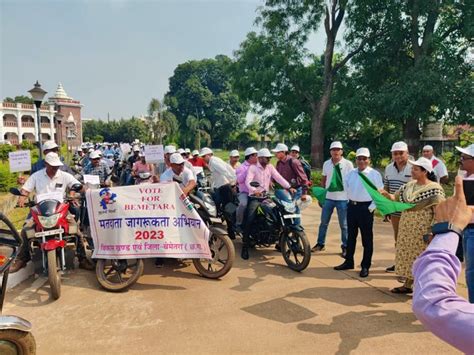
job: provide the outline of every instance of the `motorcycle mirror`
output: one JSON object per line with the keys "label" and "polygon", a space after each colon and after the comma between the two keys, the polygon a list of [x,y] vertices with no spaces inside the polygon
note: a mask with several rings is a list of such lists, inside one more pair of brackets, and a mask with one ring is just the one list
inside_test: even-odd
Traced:
{"label": "motorcycle mirror", "polygon": [[251,186],[255,188],[256,188],[260,187],[260,183],[256,181],[252,181],[251,183],[250,181],[250,186]]}
{"label": "motorcycle mirror", "polygon": [[17,196],[21,196],[21,193],[19,189],[17,188],[10,188],[9,192],[14,195]]}
{"label": "motorcycle mirror", "polygon": [[70,190],[77,192],[81,191],[82,189],[82,185],[80,184],[74,184],[71,188]]}

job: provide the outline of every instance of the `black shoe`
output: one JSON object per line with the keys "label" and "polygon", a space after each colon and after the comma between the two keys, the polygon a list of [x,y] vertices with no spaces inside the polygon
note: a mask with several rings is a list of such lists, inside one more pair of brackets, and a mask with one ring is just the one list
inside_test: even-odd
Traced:
{"label": "black shoe", "polygon": [[369,269],[367,268],[362,268],[359,275],[360,275],[361,278],[364,278],[368,276],[369,274]]}
{"label": "black shoe", "polygon": [[320,244],[316,244],[311,250],[312,252],[323,251],[325,250],[325,245]]}
{"label": "black shoe", "polygon": [[163,268],[164,266],[164,262],[163,258],[157,258],[155,261],[155,267],[159,268]]}
{"label": "black shoe", "polygon": [[392,273],[395,272],[395,265],[392,266],[385,269],[387,270],[384,270],[388,273]]}
{"label": "black shoe", "polygon": [[345,258],[347,253],[347,248],[343,246],[341,246],[341,252],[340,256],[343,258]]}
{"label": "black shoe", "polygon": [[249,259],[249,254],[248,247],[244,246],[243,245],[241,252],[241,257],[242,259],[247,260]]}
{"label": "black shoe", "polygon": [[281,252],[281,248],[278,242],[277,244],[276,242],[275,246],[275,250],[279,252]]}
{"label": "black shoe", "polygon": [[345,262],[338,266],[334,267],[334,270],[347,270],[354,269],[354,265],[353,264],[346,261]]}

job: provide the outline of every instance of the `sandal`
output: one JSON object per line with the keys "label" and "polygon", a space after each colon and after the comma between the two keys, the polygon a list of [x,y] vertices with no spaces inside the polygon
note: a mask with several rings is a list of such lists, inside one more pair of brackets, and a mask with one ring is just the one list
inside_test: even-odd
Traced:
{"label": "sandal", "polygon": [[390,292],[397,294],[408,294],[413,292],[414,291],[410,288],[403,286],[399,287],[397,287],[390,290]]}

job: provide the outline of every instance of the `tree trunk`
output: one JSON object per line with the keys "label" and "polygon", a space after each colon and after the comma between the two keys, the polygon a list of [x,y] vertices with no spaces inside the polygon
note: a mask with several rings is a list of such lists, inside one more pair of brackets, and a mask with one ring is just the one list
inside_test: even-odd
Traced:
{"label": "tree trunk", "polygon": [[406,120],[404,124],[403,131],[405,140],[408,146],[409,152],[412,155],[416,158],[418,154],[420,147],[420,138],[421,132],[419,128],[419,121],[415,118],[411,118]]}

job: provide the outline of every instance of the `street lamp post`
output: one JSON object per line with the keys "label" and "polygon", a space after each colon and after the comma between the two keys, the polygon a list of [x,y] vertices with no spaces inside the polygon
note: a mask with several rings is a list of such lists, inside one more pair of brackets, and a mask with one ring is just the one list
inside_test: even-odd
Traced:
{"label": "street lamp post", "polygon": [[38,81],[34,84],[34,88],[28,91],[31,95],[34,101],[36,107],[38,134],[39,156],[40,161],[42,158],[42,147],[41,126],[41,122],[40,109],[43,99],[47,92],[41,88],[41,86]]}

